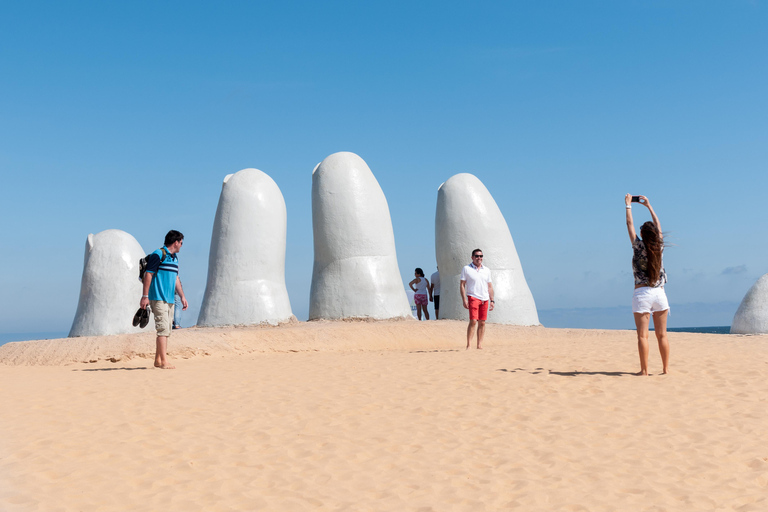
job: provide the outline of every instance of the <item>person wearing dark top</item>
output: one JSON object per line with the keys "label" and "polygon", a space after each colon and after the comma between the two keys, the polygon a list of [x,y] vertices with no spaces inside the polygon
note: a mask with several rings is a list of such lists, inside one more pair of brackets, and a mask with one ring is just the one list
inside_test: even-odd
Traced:
{"label": "person wearing dark top", "polygon": [[633,250],[632,264],[635,287],[632,303],[633,312],[637,331],[638,347],[641,368],[637,375],[648,375],[649,345],[649,331],[650,317],[653,316],[654,330],[657,339],[663,367],[663,374],[667,374],[670,354],[670,348],[667,336],[667,322],[669,306],[664,288],[667,278],[663,263],[663,252],[664,242],[659,220],[647,197],[641,195],[638,202],[649,209],[652,220],[644,223],[640,229],[641,238],[636,235],[632,213],[632,196],[628,193],[625,197],[627,227]]}

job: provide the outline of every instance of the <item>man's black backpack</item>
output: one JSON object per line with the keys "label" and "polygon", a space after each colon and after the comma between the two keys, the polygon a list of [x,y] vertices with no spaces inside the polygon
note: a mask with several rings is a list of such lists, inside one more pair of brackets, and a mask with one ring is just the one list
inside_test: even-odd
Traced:
{"label": "man's black backpack", "polygon": [[[150,253],[144,257],[139,259],[139,281],[142,282],[146,271],[147,265],[147,260],[152,253]],[[168,254],[164,246],[160,250],[162,251],[163,255],[161,259],[161,264],[166,258]]]}

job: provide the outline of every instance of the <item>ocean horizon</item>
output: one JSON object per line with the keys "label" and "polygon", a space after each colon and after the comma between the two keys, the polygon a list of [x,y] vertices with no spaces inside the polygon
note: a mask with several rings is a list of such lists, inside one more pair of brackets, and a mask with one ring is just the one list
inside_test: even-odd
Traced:
{"label": "ocean horizon", "polygon": [[667,328],[668,332],[675,332],[698,333],[726,334],[730,334],[730,326],[712,326],[710,327],[687,327]]}

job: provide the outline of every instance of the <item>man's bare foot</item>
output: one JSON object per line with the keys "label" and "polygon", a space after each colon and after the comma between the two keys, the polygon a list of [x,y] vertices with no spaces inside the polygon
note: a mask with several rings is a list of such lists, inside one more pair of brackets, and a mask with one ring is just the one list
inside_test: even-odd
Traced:
{"label": "man's bare foot", "polygon": [[466,348],[466,350],[469,350],[470,349],[470,345],[467,345]]}
{"label": "man's bare foot", "polygon": [[157,368],[162,369],[175,369],[176,367],[172,365],[167,363],[164,365],[157,363],[156,363],[153,365]]}
{"label": "man's bare foot", "polygon": [[477,349],[479,350],[483,348],[479,345],[477,345]]}
{"label": "man's bare foot", "polygon": [[641,369],[641,371],[634,374],[634,375],[639,376],[648,376],[648,375],[647,371],[642,371]]}

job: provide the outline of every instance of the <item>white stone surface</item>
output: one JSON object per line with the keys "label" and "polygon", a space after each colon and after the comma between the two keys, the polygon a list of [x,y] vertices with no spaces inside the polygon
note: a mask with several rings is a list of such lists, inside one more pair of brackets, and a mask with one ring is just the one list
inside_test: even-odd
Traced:
{"label": "white stone surface", "polygon": [[[121,230],[110,229],[87,236],[79,302],[69,337],[108,335],[141,332],[141,328],[132,326],[132,319],[138,309],[143,287],[138,279],[138,260],[146,255],[142,248],[133,236]],[[144,329],[152,329],[155,323],[150,314],[150,324]]]}
{"label": "white stone surface", "polygon": [[436,256],[441,278],[440,319],[468,320],[468,311],[463,306],[460,290],[460,276],[463,266],[471,262],[471,252],[479,247],[485,256],[483,264],[491,270],[495,297],[495,308],[488,316],[488,322],[518,325],[540,325],[534,300],[526,281],[516,249],[506,221],[490,193],[478,178],[471,174],[463,173],[452,177],[439,187],[435,223]]}
{"label": "white stone surface", "polygon": [[411,313],[397,263],[394,235],[387,201],[376,179],[366,163],[355,153],[341,152],[329,156],[314,169],[312,183],[312,200],[314,247],[314,264],[310,295],[309,319],[373,318],[380,319],[411,317]]}
{"label": "white stone surface", "polygon": [[731,334],[759,334],[768,333],[768,274],[764,274],[747,292],[734,316],[730,331]]}
{"label": "white stone surface", "polygon": [[285,282],[285,260],[287,221],[286,206],[280,189],[268,175],[258,169],[244,169],[234,174],[225,176],[215,218],[210,249],[207,284],[198,320],[199,326],[249,325],[265,323],[274,324],[288,320],[293,316]]}

